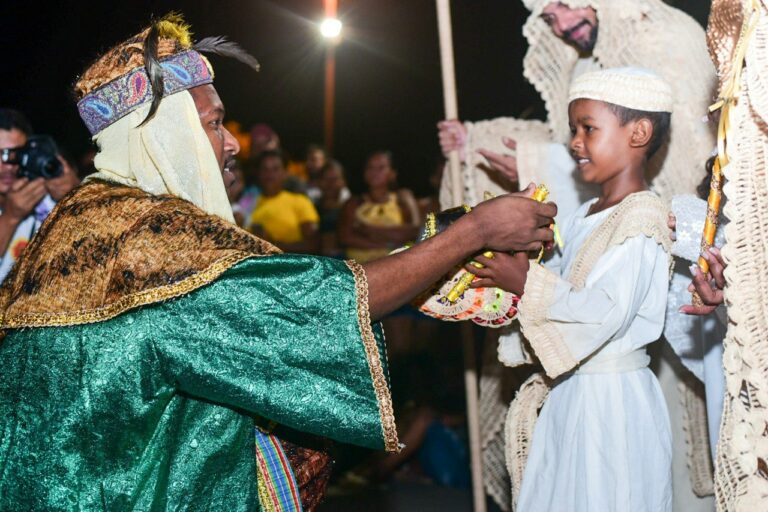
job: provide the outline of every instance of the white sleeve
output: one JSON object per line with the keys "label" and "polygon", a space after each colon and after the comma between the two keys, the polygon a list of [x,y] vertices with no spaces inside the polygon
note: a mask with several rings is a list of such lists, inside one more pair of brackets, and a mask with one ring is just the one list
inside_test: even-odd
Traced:
{"label": "white sleeve", "polygon": [[644,334],[651,341],[661,336],[668,285],[668,258],[662,247],[652,239],[644,236],[636,236],[609,250],[600,258],[590,274],[585,287],[578,289],[551,271],[539,265],[533,265],[529,271],[525,291],[520,303],[519,317],[523,333],[546,370],[547,375],[553,378],[571,370],[579,363],[610,341],[622,337],[632,324],[640,322]]}

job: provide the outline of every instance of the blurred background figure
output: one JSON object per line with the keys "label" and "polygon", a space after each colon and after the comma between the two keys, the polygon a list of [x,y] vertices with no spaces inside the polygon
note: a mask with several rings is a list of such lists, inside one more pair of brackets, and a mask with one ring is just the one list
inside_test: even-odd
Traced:
{"label": "blurred background figure", "polygon": [[427,214],[439,212],[440,208],[439,193],[444,169],[446,165],[445,158],[440,157],[429,176],[429,196],[418,198],[418,204],[420,215],[422,220],[426,218]]}
{"label": "blurred background figure", "polygon": [[343,205],[350,198],[350,193],[346,185],[346,180],[343,167],[338,161],[331,159],[324,164],[318,173],[317,186],[320,193],[318,198],[314,202],[319,216],[320,254],[326,256],[337,258],[344,258],[345,253],[338,239],[338,224]]}
{"label": "blurred background figure", "polygon": [[305,162],[296,172],[300,173],[306,184],[306,193],[313,202],[317,202],[321,194],[319,186],[320,174],[323,168],[329,160],[329,156],[325,148],[316,144],[312,144],[307,147]]}
{"label": "blurred background figure", "polygon": [[[45,152],[45,158],[56,158],[60,165],[56,171],[46,166],[45,171],[51,175],[43,178],[40,173],[41,169],[35,165],[40,159],[29,158],[26,165],[21,164],[25,153],[29,155],[30,148],[28,142],[33,133],[31,125],[24,114],[13,109],[1,108],[0,113],[0,152],[3,156],[0,160],[0,256],[0,283],[4,280],[19,257],[58,201],[71,191],[80,181],[72,164],[59,153],[54,154],[57,148],[50,148],[50,155]],[[39,149],[38,153],[42,158],[43,154]]]}
{"label": "blurred background figure", "polygon": [[319,246],[318,226],[319,216],[313,204],[306,196],[285,190],[285,185],[288,175],[283,154],[276,150],[266,150],[261,152],[255,161],[257,183],[261,191],[250,219],[250,230],[257,235],[273,243],[286,252],[299,253],[317,253]]}
{"label": "blurred background figure", "polygon": [[242,165],[239,161],[235,160],[235,162],[229,170],[234,175],[235,179],[232,185],[227,189],[227,193],[233,212],[234,218],[238,226],[245,227],[245,223],[252,213],[252,209],[246,213],[240,203],[246,188],[246,180]]}
{"label": "blurred background figure", "polygon": [[280,139],[276,132],[268,125],[263,123],[260,123],[253,126],[250,131],[250,157],[256,159],[264,151],[270,150],[274,151],[280,149]]}
{"label": "blurred background figure", "polygon": [[347,256],[361,263],[374,260],[385,256],[392,250],[414,240],[418,234],[422,220],[413,193],[407,189],[396,189],[397,172],[394,167],[392,154],[388,151],[377,151],[370,155],[364,168],[364,181],[366,189],[362,195],[350,198],[343,207],[339,228],[339,239],[346,249]]}

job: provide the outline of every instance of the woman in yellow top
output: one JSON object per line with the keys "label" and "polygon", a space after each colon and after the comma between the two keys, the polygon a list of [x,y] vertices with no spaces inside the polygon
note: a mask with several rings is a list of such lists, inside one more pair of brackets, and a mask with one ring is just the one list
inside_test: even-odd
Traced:
{"label": "woman in yellow top", "polygon": [[339,240],[346,248],[348,257],[362,263],[374,260],[385,256],[393,249],[401,246],[417,237],[421,220],[417,205],[412,193],[406,189],[400,189],[396,192],[392,191],[397,174],[393,166],[391,153],[387,151],[377,151],[368,158],[364,173],[367,192],[359,197],[354,197],[347,201],[343,209],[339,225]]}
{"label": "woman in yellow top", "polygon": [[318,230],[319,216],[313,204],[306,196],[284,190],[284,183],[288,176],[283,155],[274,149],[260,153],[256,164],[258,185],[261,189],[261,194],[251,217],[251,232],[273,243],[286,252],[301,253],[318,253]]}

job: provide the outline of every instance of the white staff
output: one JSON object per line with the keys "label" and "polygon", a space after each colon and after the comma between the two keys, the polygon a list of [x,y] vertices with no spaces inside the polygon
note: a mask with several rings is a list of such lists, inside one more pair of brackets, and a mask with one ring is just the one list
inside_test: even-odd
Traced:
{"label": "white staff", "polygon": [[[467,403],[467,416],[469,431],[474,509],[475,512],[486,512],[482,471],[478,397],[478,387],[473,336],[470,323],[463,322],[462,329],[465,369],[465,387]],[[453,53],[452,32],[449,0],[436,0],[439,34],[445,113],[445,119],[458,119],[458,114]],[[449,155],[449,167],[453,206],[460,206],[463,201],[461,173],[461,165],[458,150],[454,150]]]}

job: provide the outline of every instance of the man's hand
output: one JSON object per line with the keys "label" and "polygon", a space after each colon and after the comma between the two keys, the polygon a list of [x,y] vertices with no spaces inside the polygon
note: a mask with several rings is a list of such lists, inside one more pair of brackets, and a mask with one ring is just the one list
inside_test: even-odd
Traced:
{"label": "man's hand", "polygon": [[67,194],[79,184],[80,180],[77,174],[70,164],[59,154],[56,158],[61,162],[63,170],[62,174],[54,178],[45,180],[45,187],[53,199],[58,202]]}
{"label": "man's hand", "polygon": [[459,157],[462,162],[466,160],[465,148],[467,137],[467,131],[461,122],[455,119],[442,121],[438,123],[438,135],[439,141],[443,155],[448,158],[450,153],[455,150],[459,151]]}
{"label": "man's hand", "polygon": [[504,195],[479,204],[467,217],[474,222],[474,228],[481,236],[483,247],[503,252],[516,251],[531,251],[540,249],[543,243],[551,242],[553,238],[553,232],[549,227],[554,221],[557,209],[554,203],[541,203],[531,199],[535,186],[531,183],[527,189],[517,193]]}
{"label": "man's hand", "polygon": [[484,249],[493,249],[501,252],[534,250],[540,248],[542,243],[553,239],[553,232],[548,228],[557,212],[556,205],[549,203],[541,203],[529,198],[534,190],[532,185],[522,193],[504,195],[480,204],[468,214],[461,217],[444,231],[404,251],[363,265],[368,279],[370,316],[374,319],[378,319],[400,306],[428,287],[459,263]]}
{"label": "man's hand", "polygon": [[45,179],[39,178],[30,182],[26,177],[15,181],[12,186],[6,197],[5,206],[2,215],[10,222],[17,224],[31,214],[35,207],[46,195]]}
{"label": "man's hand", "polygon": [[485,268],[477,268],[470,264],[465,265],[465,269],[478,277],[471,285],[472,288],[485,287],[497,287],[519,295],[523,294],[526,279],[530,264],[528,256],[525,252],[519,252],[513,255],[497,251],[491,259],[483,255],[479,255],[474,258],[476,262],[482,264]]}
{"label": "man's hand", "polygon": [[724,303],[724,295],[723,290],[726,284],[723,272],[726,266],[720,252],[717,248],[713,247],[703,254],[704,258],[709,262],[710,271],[706,275],[702,273],[698,266],[694,266],[693,271],[694,275],[693,280],[687,289],[692,293],[696,291],[704,304],[703,306],[684,305],[680,308],[680,312],[691,315],[703,316],[711,313],[720,305]]}
{"label": "man's hand", "polygon": [[[516,183],[518,180],[518,175],[517,160],[515,156],[499,154],[486,149],[479,149],[478,153],[488,160],[488,165],[491,170],[498,172],[505,176],[509,180]],[[505,137],[501,139],[505,146],[512,150],[516,150],[516,141]]]}

